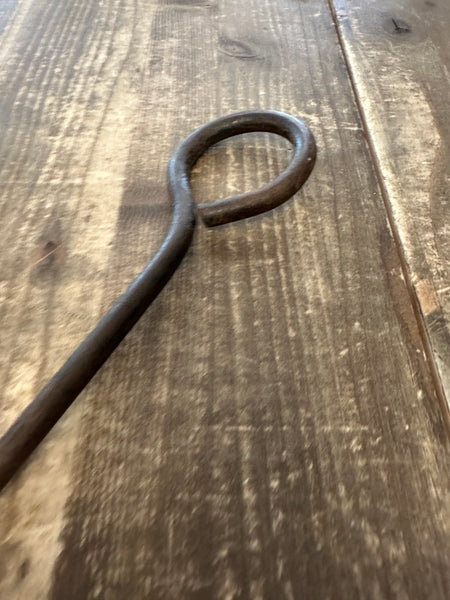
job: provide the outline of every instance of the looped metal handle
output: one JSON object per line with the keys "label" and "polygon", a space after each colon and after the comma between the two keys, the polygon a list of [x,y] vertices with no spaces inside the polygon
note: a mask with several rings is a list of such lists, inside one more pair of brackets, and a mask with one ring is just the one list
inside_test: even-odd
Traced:
{"label": "looped metal handle", "polygon": [[[245,111],[220,118],[198,129],[185,140],[176,151],[169,165],[169,185],[176,204],[181,182],[188,183],[192,168],[198,159],[212,146],[222,140],[241,134],[252,132],[268,132],[277,134],[289,140],[294,145],[294,153],[288,168],[269,183],[255,191],[210,203],[201,204],[197,207],[200,217],[207,226],[213,227],[260,214],[278,206],[293,196],[307,179],[314,165],[316,153],[316,148],[313,136],[309,128],[301,121],[290,115],[275,111]],[[182,188],[181,193],[186,193]]]}
{"label": "looped metal handle", "polygon": [[163,288],[178,266],[190,245],[195,225],[196,210],[192,199],[189,181],[191,169],[200,156],[212,145],[226,138],[239,134],[256,131],[272,132],[284,136],[294,144],[295,149],[293,158],[288,168],[272,182],[256,191],[213,203],[199,205],[198,212],[207,226],[214,226],[256,215],[279,205],[293,195],[306,180],[313,167],[315,155],[315,146],[313,136],[305,124],[291,116],[272,111],[250,111],[221,118],[197,130],[183,142],[175,153],[169,167],[169,185],[174,207],[173,220],[169,231],[159,251],[136,279],[18,418],[0,440],[0,491],[8,482],[92,378]]}

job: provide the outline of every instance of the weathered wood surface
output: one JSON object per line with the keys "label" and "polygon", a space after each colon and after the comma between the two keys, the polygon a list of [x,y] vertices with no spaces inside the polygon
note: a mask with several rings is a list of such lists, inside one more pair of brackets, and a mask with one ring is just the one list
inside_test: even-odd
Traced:
{"label": "weathered wood surface", "polygon": [[[211,231],[199,227],[192,250],[165,291],[22,472],[0,498],[0,598],[162,598],[315,598],[448,598],[450,594],[450,479],[448,437],[405,284],[328,5],[324,2],[262,1],[178,2],[24,0],[5,9],[7,23],[0,38],[0,156],[2,239],[2,426],[3,430],[157,249],[171,217],[164,170],[174,148],[195,127],[222,114],[249,108],[276,108],[304,117],[315,133],[320,155],[311,179],[288,205],[261,218]],[[197,169],[195,188],[199,200],[225,195],[269,181],[289,160],[286,145],[255,134],[211,151]]]}
{"label": "weathered wood surface", "polygon": [[393,224],[402,246],[407,273],[425,323],[435,363],[446,394],[450,398],[450,122],[450,46],[448,42],[450,26],[450,12],[448,3],[440,0],[380,0],[368,2],[364,0],[333,0],[336,20],[379,170]]}

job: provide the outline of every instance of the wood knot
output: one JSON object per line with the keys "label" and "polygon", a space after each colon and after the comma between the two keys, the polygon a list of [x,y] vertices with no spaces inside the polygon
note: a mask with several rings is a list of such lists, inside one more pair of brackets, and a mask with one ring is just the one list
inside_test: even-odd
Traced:
{"label": "wood knot", "polygon": [[399,34],[401,34],[410,33],[410,29],[408,25],[402,21],[393,19],[392,17],[392,22],[394,26],[394,33]]}
{"label": "wood knot", "polygon": [[45,240],[38,244],[33,253],[32,267],[35,274],[39,279],[44,279],[51,275],[54,275],[60,264],[62,256],[62,243],[51,239],[49,240]]}
{"label": "wood knot", "polygon": [[236,40],[221,37],[219,40],[219,51],[227,55],[243,60],[261,60],[263,57],[259,55],[251,45],[247,43]]}

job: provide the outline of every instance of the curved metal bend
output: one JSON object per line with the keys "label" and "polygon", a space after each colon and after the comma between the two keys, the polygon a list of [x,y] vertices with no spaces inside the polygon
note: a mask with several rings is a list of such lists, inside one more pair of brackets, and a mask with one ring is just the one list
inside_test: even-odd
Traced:
{"label": "curved metal bend", "polygon": [[181,181],[187,198],[190,194],[188,181],[191,169],[200,157],[211,146],[227,138],[241,134],[255,131],[275,133],[288,139],[294,146],[294,154],[288,168],[270,183],[257,190],[238,196],[200,205],[197,210],[205,224],[210,227],[224,224],[256,215],[277,207],[295,194],[307,179],[314,165],[316,150],[314,139],[310,130],[303,122],[289,115],[274,111],[245,111],[220,118],[202,127],[189,136],[179,147],[172,158],[169,168],[169,185],[175,199],[179,195]]}
{"label": "curved metal bend", "polygon": [[314,165],[315,147],[313,136],[305,124],[291,116],[273,111],[247,111],[219,119],[197,130],[180,145],[170,162],[168,175],[170,192],[173,200],[174,210],[172,223],[166,238],[158,252],[144,270],[23,412],[0,440],[0,490],[4,487],[92,378],[163,288],[178,266],[190,245],[195,225],[195,206],[192,200],[189,182],[191,169],[200,156],[212,145],[226,138],[253,131],[265,131],[280,134],[292,142],[295,147],[293,159],[288,168],[271,183],[254,192],[208,204],[199,205],[198,212],[207,226],[215,226],[255,215],[277,206],[292,196],[306,180]]}

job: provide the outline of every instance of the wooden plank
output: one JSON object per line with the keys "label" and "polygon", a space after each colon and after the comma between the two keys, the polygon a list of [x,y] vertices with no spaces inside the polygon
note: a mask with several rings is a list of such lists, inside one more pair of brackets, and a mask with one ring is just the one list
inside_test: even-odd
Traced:
{"label": "wooden plank", "polygon": [[425,325],[433,359],[446,396],[450,397],[450,253],[449,235],[450,207],[448,200],[450,193],[450,129],[448,115],[448,99],[450,95],[450,51],[448,41],[450,14],[447,4],[426,0],[382,0],[377,2],[333,0],[335,17],[373,149],[392,222],[402,247],[407,275]]}
{"label": "wooden plank", "polygon": [[[10,183],[1,200],[8,215],[9,238],[0,242],[11,301],[6,305],[5,378],[19,372],[20,394],[9,388],[7,422],[147,260],[164,235],[170,215],[164,170],[173,149],[193,128],[218,115],[246,108],[277,108],[303,117],[314,128],[320,157],[307,187],[288,205],[265,217],[208,232],[200,226],[191,252],[164,293],[101,372],[65,420],[1,498],[2,542],[0,595],[10,598],[390,598],[447,598],[450,592],[449,491],[448,438],[434,389],[328,8],[324,2],[221,2],[38,1],[20,4],[3,36],[2,81],[10,84],[1,112],[10,143],[3,145],[2,166]],[[213,150],[196,169],[195,192],[200,201],[256,186],[274,176],[288,160],[287,147],[268,136],[252,136]],[[49,240],[63,251],[38,279],[25,264],[27,257],[49,254]],[[34,255],[36,242],[43,231],[44,250]],[[40,315],[32,310],[39,300]]]}
{"label": "wooden plank", "polygon": [[[134,125],[131,117],[135,99],[128,89],[128,77],[123,74],[123,66],[128,53],[134,30],[122,28],[122,21],[129,18],[120,1],[100,7],[96,3],[42,2],[24,1],[12,12],[0,38],[0,118],[2,133],[0,141],[1,251],[1,403],[0,424],[2,433],[94,325],[114,296],[104,297],[110,253],[120,206],[130,139]],[[25,486],[19,483],[0,498],[0,537],[2,541],[0,577],[3,587],[1,597],[45,598],[55,560],[60,550],[59,542],[70,477],[70,460],[77,437],[80,412],[75,406],[70,416],[41,449],[24,475]],[[46,552],[38,550],[45,543]]]}

